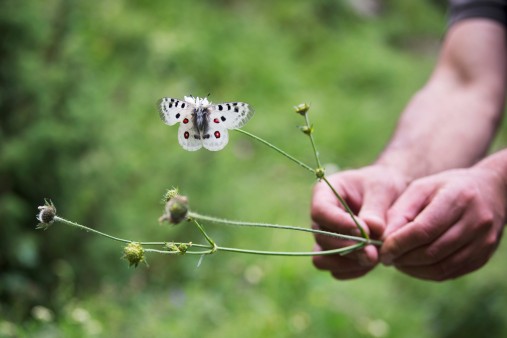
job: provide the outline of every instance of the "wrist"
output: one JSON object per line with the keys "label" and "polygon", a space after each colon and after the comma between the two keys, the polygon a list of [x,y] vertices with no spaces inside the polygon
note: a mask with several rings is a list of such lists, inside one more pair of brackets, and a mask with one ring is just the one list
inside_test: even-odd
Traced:
{"label": "wrist", "polygon": [[383,151],[373,164],[375,165],[383,167],[393,171],[397,174],[401,176],[409,183],[418,178],[428,175],[431,170],[429,167],[429,161],[424,160],[423,154],[419,154],[417,149],[407,144],[399,144],[398,146],[396,142],[391,142]]}
{"label": "wrist", "polygon": [[383,159],[381,155],[371,166],[381,169],[384,175],[388,175],[390,178],[395,177],[406,186],[416,178],[411,171],[405,167],[406,163],[401,160],[399,161],[393,157]]}
{"label": "wrist", "polygon": [[481,170],[486,170],[490,172],[497,177],[498,181],[501,185],[502,190],[507,193],[507,149],[504,149],[485,158],[476,164],[473,168]]}

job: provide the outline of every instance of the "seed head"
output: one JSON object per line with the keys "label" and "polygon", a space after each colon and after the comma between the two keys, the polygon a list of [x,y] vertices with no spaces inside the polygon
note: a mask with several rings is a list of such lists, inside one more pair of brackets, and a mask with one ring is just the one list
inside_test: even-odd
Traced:
{"label": "seed head", "polygon": [[172,189],[168,189],[164,195],[163,200],[164,203],[168,202],[170,200],[175,197],[179,195],[179,193],[178,188],[173,187]]}
{"label": "seed head", "polygon": [[310,108],[310,106],[309,105],[305,103],[302,103],[298,105],[294,107],[294,108],[296,112],[297,113],[303,116],[306,115],[306,114]]}
{"label": "seed head", "polygon": [[316,175],[319,180],[323,178],[325,175],[325,169],[321,167],[320,167],[316,169],[315,172]]}
{"label": "seed head", "polygon": [[38,206],[39,213],[37,216],[37,220],[40,222],[36,228],[45,230],[54,222],[54,218],[56,215],[56,208],[51,200],[49,200],[45,199],[45,204],[42,206]]}
{"label": "seed head", "polygon": [[311,126],[301,126],[299,127],[302,132],[307,135],[311,135],[312,134],[314,130],[313,125]]}
{"label": "seed head", "polygon": [[173,224],[177,224],[186,218],[188,211],[188,199],[186,196],[176,195],[169,199],[165,205],[164,214],[159,218],[159,222],[166,221]]}
{"label": "seed head", "polygon": [[144,249],[141,245],[140,243],[134,242],[129,242],[124,248],[123,254],[124,252],[123,258],[127,260],[129,263],[129,267],[134,265],[134,267],[137,267],[139,263],[143,261],[145,262]]}
{"label": "seed head", "polygon": [[185,254],[188,249],[192,246],[192,242],[186,243],[180,243],[178,244],[171,242],[165,244],[165,247],[168,251],[176,253],[180,255],[181,255]]}

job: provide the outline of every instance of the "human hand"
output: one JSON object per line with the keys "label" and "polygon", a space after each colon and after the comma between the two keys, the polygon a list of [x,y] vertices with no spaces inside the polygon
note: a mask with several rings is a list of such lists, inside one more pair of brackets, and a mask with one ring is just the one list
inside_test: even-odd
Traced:
{"label": "human hand", "polygon": [[385,240],[380,252],[381,261],[387,265],[393,265],[402,272],[418,278],[439,281],[458,277],[475,270],[484,265],[494,252],[500,240],[505,220],[507,198],[504,184],[501,177],[491,170],[473,167],[469,169],[452,170],[414,181],[399,198],[388,212],[388,224],[384,236]]}
{"label": "human hand", "polygon": [[[386,225],[386,212],[407,185],[406,181],[400,173],[386,166],[374,165],[360,169],[347,171],[331,175],[328,179],[331,184],[346,202],[354,213],[358,216],[358,220],[373,239],[379,238],[382,234]],[[312,227],[318,229],[349,235],[360,236],[358,228],[331,190],[324,182],[319,182],[314,189],[312,201],[311,212],[313,222]],[[378,262],[378,249],[372,245],[368,245],[364,249],[345,255],[314,256],[313,263],[318,269],[329,270],[336,279],[347,279],[360,277],[373,269]],[[351,241],[338,239],[322,235],[316,235],[315,251],[329,250],[350,245],[356,243]]]}

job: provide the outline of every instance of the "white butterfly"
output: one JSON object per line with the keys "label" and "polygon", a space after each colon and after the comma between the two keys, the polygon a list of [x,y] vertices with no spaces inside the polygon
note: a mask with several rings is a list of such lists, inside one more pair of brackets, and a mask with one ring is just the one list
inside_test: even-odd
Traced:
{"label": "white butterfly", "polygon": [[186,150],[191,151],[195,151],[203,147],[211,151],[217,151],[223,149],[228,143],[228,129],[241,128],[253,116],[254,112],[253,108],[246,103],[236,102],[213,104],[206,98],[201,98],[189,96],[185,96],[183,101],[177,99],[165,97],[159,100],[159,110],[161,119],[168,125],[173,125],[180,121],[178,132],[178,140],[181,146]]}

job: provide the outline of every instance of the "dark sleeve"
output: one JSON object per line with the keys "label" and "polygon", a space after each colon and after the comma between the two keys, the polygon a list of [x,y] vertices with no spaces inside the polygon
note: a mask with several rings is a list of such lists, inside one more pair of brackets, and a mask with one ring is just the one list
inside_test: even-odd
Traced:
{"label": "dark sleeve", "polygon": [[493,20],[507,26],[507,0],[449,0],[450,10],[449,25],[451,25],[458,21],[470,18],[484,18]]}

